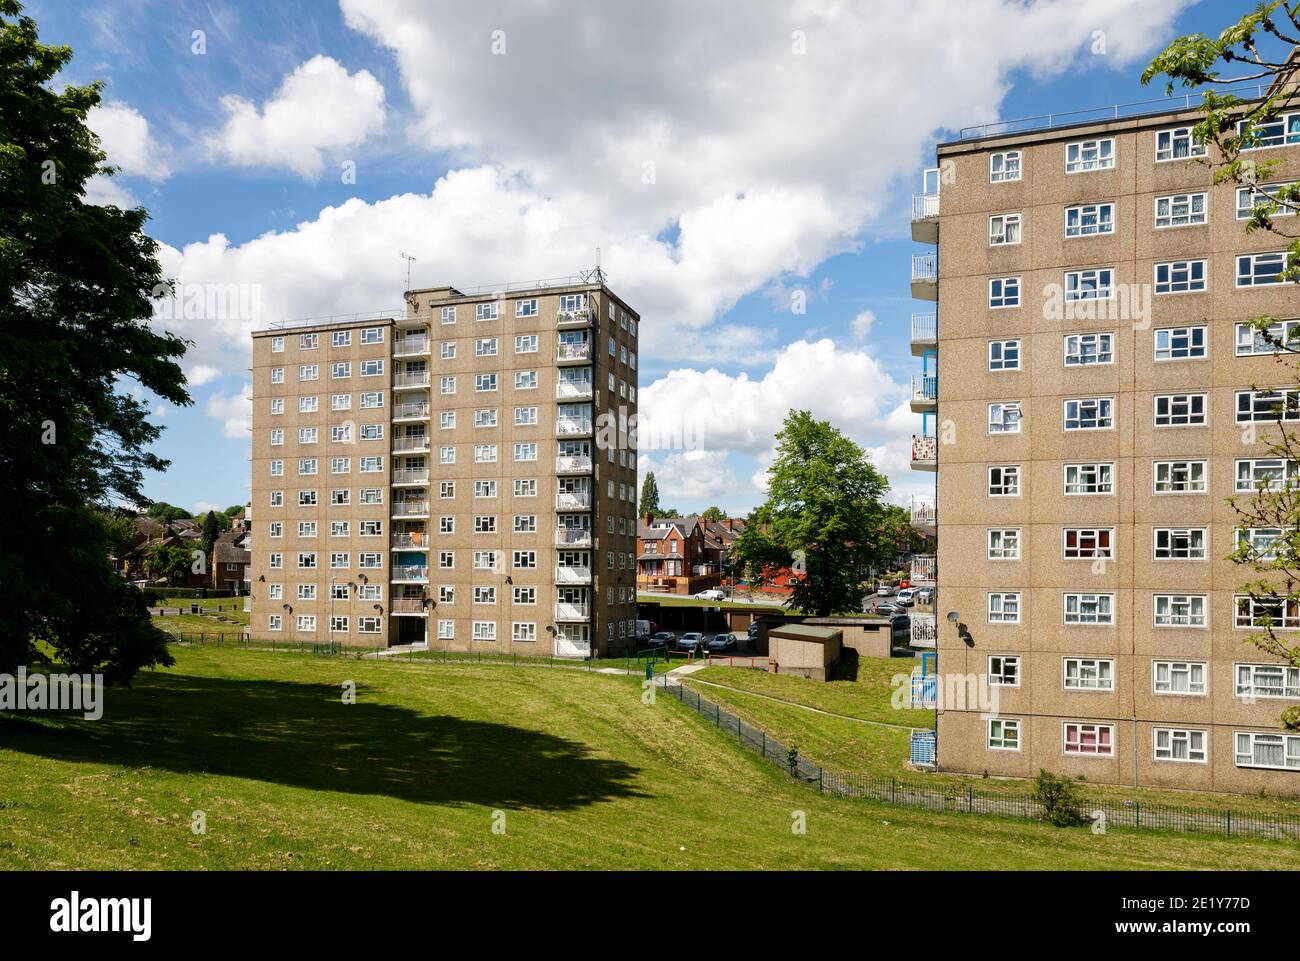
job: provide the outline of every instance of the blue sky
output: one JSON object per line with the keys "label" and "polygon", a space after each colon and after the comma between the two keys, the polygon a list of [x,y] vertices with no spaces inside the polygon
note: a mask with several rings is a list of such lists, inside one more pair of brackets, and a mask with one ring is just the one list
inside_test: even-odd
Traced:
{"label": "blue sky", "polygon": [[[641,410],[662,431],[695,419],[696,449],[642,451],[669,505],[692,511],[715,503],[739,512],[762,500],[760,474],[781,416],[790,405],[810,406],[868,447],[901,498],[926,484],[905,468],[910,418],[902,388],[917,367],[906,342],[910,314],[908,210],[934,144],[964,124],[1146,99],[1161,93],[1136,81],[1151,52],[1181,32],[1217,32],[1247,4],[1122,0],[1056,2],[872,3],[859,12],[767,1],[699,8],[682,0],[624,10],[531,3],[303,2],[40,2],[26,4],[46,42],[70,43],[76,54],[64,81],[103,80],[108,109],[92,121],[124,174],[97,188],[101,199],[146,205],[168,269],[185,283],[254,285],[259,290],[259,316],[172,322],[192,340],[193,408],[157,407],[169,472],[147,478],[146,494],[190,508],[238,503],[247,497],[247,330],[273,320],[384,308],[400,303],[405,268],[398,251],[417,253],[413,284],[473,285],[575,273],[593,262],[598,244],[613,287],[642,309]],[[806,313],[790,311],[797,290],[806,296]]]}

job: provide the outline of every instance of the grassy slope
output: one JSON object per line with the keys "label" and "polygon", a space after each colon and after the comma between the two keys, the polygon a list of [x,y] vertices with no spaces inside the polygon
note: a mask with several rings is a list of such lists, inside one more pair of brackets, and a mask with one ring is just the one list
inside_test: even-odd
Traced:
{"label": "grassy slope", "polygon": [[[1106,836],[990,818],[944,815],[821,796],[792,782],[670,697],[643,706],[636,679],[537,668],[344,661],[209,648],[178,650],[175,669],[142,674],[132,690],[113,690],[102,721],[0,719],[0,868],[831,868],[1187,868],[1300,867],[1300,846],[1195,838],[1112,831]],[[358,685],[358,704],[342,705],[339,684],[351,678]],[[808,834],[798,837],[789,830],[794,810],[807,812]],[[207,835],[190,833],[194,810],[207,812]],[[506,835],[492,833],[492,811],[507,810]]]}

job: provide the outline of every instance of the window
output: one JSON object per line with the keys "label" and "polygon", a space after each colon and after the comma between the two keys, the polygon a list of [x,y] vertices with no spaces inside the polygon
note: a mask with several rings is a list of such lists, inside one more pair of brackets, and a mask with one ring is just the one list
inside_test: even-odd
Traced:
{"label": "window", "polygon": [[1064,493],[1071,496],[1092,495],[1108,495],[1114,493],[1113,478],[1113,463],[1081,463],[1064,465]]}
{"label": "window", "polygon": [[1020,465],[1003,465],[988,467],[988,492],[989,496],[1018,496],[1020,491]]}
{"label": "window", "polygon": [[1258,767],[1291,770],[1300,769],[1300,735],[1288,735],[1267,733],[1235,732],[1235,766],[1240,767]]}
{"label": "window", "polygon": [[988,593],[987,619],[989,623],[1020,623],[1020,594],[1015,592]]}
{"label": "window", "polygon": [[1235,462],[1235,492],[1248,492],[1268,490],[1281,490],[1295,485],[1300,475],[1300,463],[1293,460],[1277,458],[1265,459],[1240,459]]}
{"label": "window", "polygon": [[384,342],[384,328],[362,328],[360,336],[360,343],[365,344],[379,344]]}
{"label": "window", "polygon": [[1207,692],[1206,681],[1206,664],[1202,662],[1153,661],[1153,692],[1160,694],[1203,695]]}
{"label": "window", "polygon": [[298,462],[298,471],[299,475],[307,476],[316,475],[318,472],[318,462],[316,458],[300,458]]}
{"label": "window", "polygon": [[1154,560],[1205,560],[1207,556],[1206,528],[1155,528],[1153,532]]}
{"label": "window", "polygon": [[992,278],[989,282],[989,308],[994,309],[1020,307],[1020,276],[1010,277]]}
{"label": "window", "polygon": [[[1243,150],[1261,149],[1300,143],[1300,113],[1287,113],[1266,122],[1255,122],[1248,134],[1252,142],[1250,146],[1243,146]],[[1246,136],[1247,121],[1238,121],[1238,136]]]}
{"label": "window", "polygon": [[1153,758],[1157,760],[1205,763],[1207,759],[1206,732],[1202,730],[1160,728],[1153,728]]}
{"label": "window", "polygon": [[512,627],[512,641],[519,642],[533,642],[537,638],[535,622],[513,622]]}
{"label": "window", "polygon": [[1003,433],[1020,433],[1021,407],[1019,401],[1009,403],[996,403],[988,405],[988,430],[990,434]]}
{"label": "window", "polygon": [[1182,426],[1202,426],[1207,423],[1205,394],[1191,394],[1154,395],[1154,426],[1159,427]]}
{"label": "window", "polygon": [[440,320],[443,325],[456,324],[456,307],[453,305],[442,307],[440,313]]}
{"label": "window", "polygon": [[497,519],[495,515],[474,515],[474,532],[477,534],[491,534],[496,532],[497,528]]}
{"label": "window", "polygon": [[283,415],[285,410],[284,398],[271,398],[271,415]]}
{"label": "window", "polygon": [[1156,263],[1154,269],[1155,295],[1206,291],[1206,261],[1202,260]]}
{"label": "window", "polygon": [[531,587],[515,586],[513,589],[513,603],[523,605],[536,605],[536,587]]}
{"label": "window", "polygon": [[[1064,593],[1063,620],[1064,624],[1089,625],[1114,625],[1114,594],[1072,593]],[[1071,659],[1067,659],[1066,688],[1087,686],[1082,683],[1070,684],[1070,669]],[[1095,662],[1106,667],[1105,687],[1096,688],[1110,690],[1109,661]],[[1076,663],[1086,665],[1093,662],[1078,659]]]}
{"label": "window", "polygon": [[1112,544],[1113,529],[1075,528],[1063,529],[1064,559],[1094,559],[1101,558],[1114,559]]}
{"label": "window", "polygon": [[439,620],[438,625],[438,638],[441,640],[449,640],[454,638],[454,621],[450,620]]}
{"label": "window", "polygon": [[491,303],[483,303],[477,304],[475,308],[476,316],[477,321],[496,320],[499,315],[497,302]]}
{"label": "window", "polygon": [[284,352],[285,346],[285,338],[282,336],[276,336],[271,339],[271,351],[274,353]]}
{"label": "window", "polygon": [[301,632],[314,632],[316,629],[316,617],[313,615],[299,615],[297,618],[297,630]]}
{"label": "window", "polygon": [[514,422],[515,426],[530,426],[538,424],[538,408],[534,406],[527,407],[516,407],[514,410]]}
{"label": "window", "polygon": [[497,426],[497,411],[494,407],[493,408],[477,409],[474,412],[474,424],[475,428],[493,428]]}
{"label": "window", "polygon": [[272,429],[270,432],[270,446],[282,446],[284,442],[284,429]]}
{"label": "window", "polygon": [[1020,529],[990,529],[987,533],[987,556],[989,560],[1018,560],[1020,556]]}
{"label": "window", "polygon": [[538,350],[538,336],[534,334],[516,335],[514,341],[514,350],[516,354],[529,353],[536,353]]}
{"label": "window", "polygon": [[476,392],[489,392],[497,390],[497,373],[481,373],[475,375],[475,384],[474,388]]}
{"label": "window", "polygon": [[319,409],[319,398],[316,396],[301,396],[299,399],[299,413],[316,413]]}
{"label": "window", "polygon": [[524,390],[537,388],[538,384],[537,370],[515,371],[514,385],[516,390]]}
{"label": "window", "polygon": [[1086,398],[1085,399],[1065,400],[1064,405],[1064,430],[1093,430],[1113,428],[1113,398]]}
{"label": "window", "polygon": [[515,303],[515,316],[518,318],[537,316],[539,311],[538,302],[536,298],[529,299],[517,300]]}
{"label": "window", "polygon": [[1288,320],[1270,323],[1265,329],[1260,329],[1249,323],[1239,323],[1235,325],[1236,356],[1246,356],[1275,354],[1300,350],[1300,320]]}
{"label": "window", "polygon": [[995,686],[1020,687],[1020,656],[992,655],[988,659],[988,685]]}
{"label": "window", "polygon": [[516,443],[514,446],[514,460],[517,462],[525,462],[536,461],[538,457],[538,445],[535,441],[526,443]]}
{"label": "window", "polygon": [[988,723],[988,730],[987,747],[991,750],[997,750],[1020,751],[1020,720],[1013,719],[989,718]]}
{"label": "window", "polygon": [[536,551],[527,550],[515,550],[512,556],[512,564],[515,569],[531,569],[537,567],[537,558]]}
{"label": "window", "polygon": [[440,343],[440,357],[444,360],[455,359],[456,355],[456,341],[445,341]]}
{"label": "window", "polygon": [[1240,288],[1280,284],[1284,282],[1281,275],[1286,266],[1286,252],[1272,252],[1237,256],[1236,264],[1236,287]]}
{"label": "window", "polygon": [[331,379],[344,379],[351,377],[351,366],[350,362],[335,362],[331,364]]}
{"label": "window", "polygon": [[513,531],[516,533],[535,533],[537,529],[537,519],[536,515],[528,514],[515,514],[513,518]]}
{"label": "window", "polygon": [[1159,361],[1205,358],[1207,354],[1206,337],[1206,328],[1201,326],[1158,329],[1154,331],[1154,360]]}
{"label": "window", "polygon": [[1114,203],[1102,203],[1068,207],[1065,211],[1065,234],[1066,238],[1110,234],[1114,233]]}
{"label": "window", "polygon": [[1063,749],[1065,754],[1111,757],[1114,753],[1114,728],[1110,725],[1088,724],[1066,721],[1063,725]]}
{"label": "window", "polygon": [[455,481],[441,481],[439,488],[439,496],[443,499],[450,499],[455,497]]}
{"label": "window", "polygon": [[359,368],[360,376],[364,377],[381,376],[384,371],[384,361],[379,359],[373,359],[360,361]]}
{"label": "window", "polygon": [[1234,597],[1236,607],[1234,627],[1251,629],[1269,626],[1275,629],[1300,629],[1300,602],[1280,596],[1260,596],[1238,595]]}
{"label": "window", "polygon": [[1065,272],[1065,302],[1075,302],[1093,300],[1106,300],[1114,298],[1114,268],[1096,268],[1084,270]]}
{"label": "window", "polygon": [[440,394],[445,395],[455,394],[456,390],[457,380],[455,376],[444,376],[440,378]]}
{"label": "window", "polygon": [[1156,139],[1155,160],[1159,162],[1205,156],[1206,148],[1204,143],[1193,138],[1192,127],[1185,126],[1157,132]]}
{"label": "window", "polygon": [[517,497],[533,497],[537,496],[537,483],[536,479],[515,479],[513,482],[513,495]]}
{"label": "window", "polygon": [[496,604],[496,588],[493,586],[475,586],[473,589],[473,604]]}
{"label": "window", "polygon": [[990,182],[995,183],[1021,180],[1021,151],[1016,150],[990,154]]}
{"label": "window", "polygon": [[1292,216],[1296,213],[1290,206],[1282,206],[1277,203],[1277,195],[1282,188],[1296,186],[1293,184],[1277,184],[1265,186],[1242,187],[1237,190],[1236,219],[1241,220],[1253,219],[1256,207],[1262,207],[1269,218]]}
{"label": "window", "polygon": [[1278,390],[1252,390],[1236,392],[1236,423],[1262,423],[1300,420],[1300,389],[1280,389]]}
{"label": "window", "polygon": [[306,350],[309,349],[317,349],[319,346],[319,334],[315,333],[300,334],[300,349]]}
{"label": "window", "polygon": [[495,463],[497,460],[497,445],[493,444],[480,444],[474,446],[474,459],[476,463]]}
{"label": "window", "polygon": [[476,480],[474,483],[474,497],[479,498],[494,498],[497,494],[497,480]]}
{"label": "window", "polygon": [[1017,340],[991,341],[988,346],[990,371],[1013,370],[1020,370],[1020,351],[1021,341]]}
{"label": "window", "polygon": [[1236,664],[1234,669],[1235,673],[1235,696],[1242,698],[1282,698],[1291,699],[1300,698],[1300,667],[1277,664]]}
{"label": "window", "polygon": [[1110,169],[1115,166],[1115,143],[1113,137],[1072,143],[1066,146],[1066,157],[1065,170],[1066,174]]}
{"label": "window", "polygon": [[273,367],[270,371],[270,380],[272,384],[283,384],[285,380],[283,367]]}
{"label": "window", "polygon": [[1208,215],[1205,193],[1188,193],[1154,198],[1154,225],[1157,229],[1206,224]]}
{"label": "window", "polygon": [[317,556],[315,552],[300,552],[298,555],[298,563],[297,565],[299,569],[315,569],[317,566]]}
{"label": "window", "polygon": [[1113,333],[1087,334],[1067,335],[1064,339],[1064,366],[1081,366],[1097,364],[1112,364],[1114,359],[1113,348]]}
{"label": "window", "polygon": [[440,569],[453,569],[455,557],[454,551],[440,551],[438,557],[438,565]]}
{"label": "window", "polygon": [[1064,658],[1064,689],[1072,690],[1110,691],[1114,689],[1113,661],[1108,659],[1082,658]]}
{"label": "window", "polygon": [[380,391],[362,392],[360,395],[360,405],[361,409],[380,409],[384,407],[384,394]]}
{"label": "window", "polygon": [[479,641],[495,641],[496,637],[496,623],[492,621],[474,621],[472,624],[472,635],[474,640]]}
{"label": "window", "polygon": [[475,357],[483,357],[496,356],[498,352],[498,338],[494,337],[488,337],[475,339]]}
{"label": "window", "polygon": [[1160,627],[1192,627],[1203,628],[1207,626],[1205,608],[1206,597],[1202,595],[1156,594],[1153,598],[1153,611],[1154,625]]}
{"label": "window", "polygon": [[384,436],[384,426],[381,424],[361,424],[359,432],[361,440],[382,440]]}
{"label": "window", "polygon": [[1153,492],[1158,494],[1165,493],[1203,493],[1207,492],[1206,461],[1155,461],[1153,465]]}
{"label": "window", "polygon": [[1021,214],[1010,214],[996,215],[989,218],[989,246],[1006,245],[1015,245],[1021,243]]}
{"label": "window", "polygon": [[299,375],[298,379],[301,381],[315,381],[319,379],[319,365],[313,364],[308,365],[299,365]]}

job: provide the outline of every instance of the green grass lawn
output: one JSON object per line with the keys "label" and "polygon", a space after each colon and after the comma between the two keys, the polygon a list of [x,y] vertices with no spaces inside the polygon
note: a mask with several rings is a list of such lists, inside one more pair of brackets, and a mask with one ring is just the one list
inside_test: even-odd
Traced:
{"label": "green grass lawn", "polygon": [[[162,629],[171,632],[193,633],[198,632],[232,634],[240,635],[249,622],[249,615],[242,610],[243,598],[205,598],[201,599],[179,598],[165,598],[156,607],[168,610],[179,609],[188,613],[153,618],[153,623]],[[201,611],[218,612],[225,618],[232,619],[238,623],[228,623],[203,614],[196,615],[189,613],[192,605],[198,605]]]}
{"label": "green grass lawn", "polygon": [[[954,774],[916,772],[907,769],[909,730],[896,730],[804,710],[801,705],[853,718],[928,729],[934,727],[934,712],[891,708],[891,677],[896,674],[909,674],[917,660],[905,658],[862,658],[850,678],[824,682],[742,668],[710,667],[685,677],[686,685],[786,744],[794,744],[803,758],[834,771],[886,777],[904,777],[926,785],[967,787],[1023,795],[1030,793],[1032,785],[1024,779],[978,778]],[[1300,816],[1300,801],[1286,798],[1214,794],[1087,784],[1088,794],[1179,806]]]}
{"label": "green grass lawn", "polygon": [[[1300,846],[1114,830],[1107,834],[992,818],[924,811],[819,795],[793,781],[670,696],[643,705],[638,679],[563,669],[342,659],[182,646],[173,669],[141,673],[132,688],[110,690],[103,719],[0,717],[0,868],[669,868],[1300,868]],[[341,684],[356,682],[357,704],[342,704]],[[806,812],[807,834],[791,833],[794,811]],[[193,812],[206,813],[207,833],[191,833]],[[505,833],[493,833],[495,811],[505,811]]]}

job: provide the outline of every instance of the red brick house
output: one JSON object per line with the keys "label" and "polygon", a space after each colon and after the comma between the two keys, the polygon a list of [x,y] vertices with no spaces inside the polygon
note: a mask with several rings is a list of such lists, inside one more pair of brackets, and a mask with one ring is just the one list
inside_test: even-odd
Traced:
{"label": "red brick house", "polygon": [[720,572],[716,550],[712,554],[704,526],[698,517],[655,518],[649,516],[642,518],[638,526],[637,589],[641,591],[688,595],[720,585]]}

